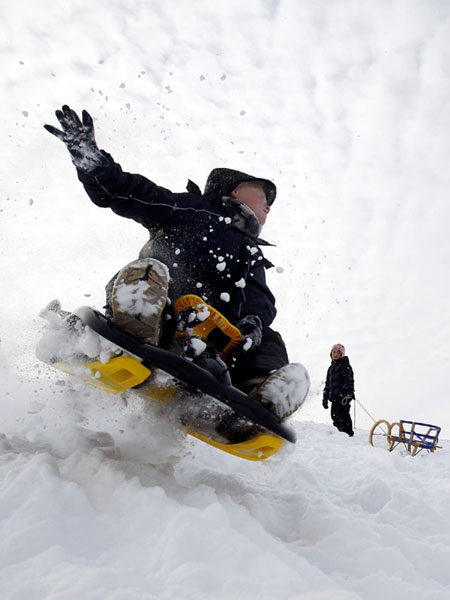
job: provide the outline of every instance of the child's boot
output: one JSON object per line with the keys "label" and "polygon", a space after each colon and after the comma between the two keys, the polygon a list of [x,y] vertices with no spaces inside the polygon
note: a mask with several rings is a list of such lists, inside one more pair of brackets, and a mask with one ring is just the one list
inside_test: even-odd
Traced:
{"label": "child's boot", "polygon": [[[310,381],[308,373],[304,366],[295,362],[282,367],[268,376],[256,376],[239,385],[239,389],[260,402],[282,422],[302,405],[309,391]],[[253,438],[265,429],[236,414],[224,415],[216,427],[216,431],[231,442],[237,443]]]}
{"label": "child's boot", "polygon": [[166,265],[153,258],[137,259],[125,266],[119,273],[114,283],[111,298],[112,311],[115,324],[134,336],[144,338],[151,343],[157,345],[161,336],[161,316],[167,302],[169,282],[169,273]]}
{"label": "child's boot", "polygon": [[304,366],[298,363],[290,363],[282,367],[265,378],[261,377],[256,377],[246,382],[239,387],[251,397],[259,400],[262,404],[282,421],[295,412],[303,403],[309,391],[310,381],[309,375]]}

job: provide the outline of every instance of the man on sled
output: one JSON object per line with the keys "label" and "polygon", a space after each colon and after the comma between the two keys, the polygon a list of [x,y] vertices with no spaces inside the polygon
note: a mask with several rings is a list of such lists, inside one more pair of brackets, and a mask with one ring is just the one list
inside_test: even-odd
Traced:
{"label": "man on sled", "polygon": [[[146,339],[152,344],[170,348],[182,317],[174,308],[176,299],[193,293],[218,311],[240,330],[243,337],[224,362],[211,347],[199,354],[185,344],[184,353],[201,366],[231,380],[232,385],[260,402],[282,422],[304,402],[309,386],[308,374],[302,365],[289,362],[285,345],[280,335],[270,327],[276,315],[275,300],[266,283],[265,269],[271,266],[264,257],[260,246],[266,244],[258,237],[276,197],[276,187],[271,181],[228,168],[216,168],[209,174],[203,194],[196,184],[189,180],[185,193],[174,193],[141,175],[124,172],[108,153],[99,149],[96,143],[92,117],[84,110],[81,118],[67,104],[55,113],[62,129],[44,125],[48,131],[64,142],[77,169],[78,176],[91,200],[99,207],[109,208],[120,216],[134,219],[149,231],[149,240],[141,250],[138,259],[123,267],[106,286],[107,299],[106,314],[116,325],[133,335]],[[216,425],[216,432],[232,442],[239,442],[255,435],[255,425],[233,413],[224,416]]]}

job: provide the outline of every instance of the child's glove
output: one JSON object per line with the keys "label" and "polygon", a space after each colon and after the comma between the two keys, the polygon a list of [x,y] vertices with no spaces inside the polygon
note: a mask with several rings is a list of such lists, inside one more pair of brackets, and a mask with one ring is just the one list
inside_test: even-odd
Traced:
{"label": "child's glove", "polygon": [[233,353],[235,356],[245,354],[249,354],[258,348],[262,341],[262,323],[260,318],[255,315],[247,315],[236,324],[236,326],[241,332],[243,337],[240,341],[239,345],[235,348]]}
{"label": "child's glove", "polygon": [[343,399],[342,397],[341,404],[345,406],[346,405],[350,403],[350,401],[354,399],[354,395],[352,394],[347,394]]}
{"label": "child's glove", "polygon": [[92,118],[87,111],[83,110],[82,115],[82,122],[74,110],[64,104],[62,111],[58,110],[55,113],[58,120],[62,128],[62,131],[50,125],[44,125],[44,128],[59,139],[64,142],[70,153],[72,160],[76,167],[83,171],[88,172],[92,171],[99,166],[107,165],[109,161],[101,152],[97,146],[95,138],[94,126]]}
{"label": "child's glove", "polygon": [[323,398],[322,403],[324,409],[328,409],[328,400],[325,398]]}

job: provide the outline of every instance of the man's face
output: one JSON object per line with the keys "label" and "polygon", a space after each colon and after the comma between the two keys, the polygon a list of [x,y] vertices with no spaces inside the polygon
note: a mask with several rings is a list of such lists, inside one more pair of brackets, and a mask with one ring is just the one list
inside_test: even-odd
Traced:
{"label": "man's face", "polygon": [[265,193],[262,186],[258,184],[249,183],[245,183],[240,185],[231,193],[231,197],[238,199],[241,202],[249,207],[255,214],[261,226],[265,223],[268,214],[270,210],[270,207],[267,202]]}

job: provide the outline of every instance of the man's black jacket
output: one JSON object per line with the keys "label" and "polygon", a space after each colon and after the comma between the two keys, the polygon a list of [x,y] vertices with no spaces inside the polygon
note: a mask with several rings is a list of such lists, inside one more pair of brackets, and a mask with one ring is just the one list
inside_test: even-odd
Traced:
{"label": "man's black jacket", "polygon": [[205,196],[200,193],[173,193],[140,175],[127,173],[109,157],[109,165],[100,167],[89,174],[78,170],[78,175],[92,201],[100,207],[110,207],[117,215],[133,219],[149,230],[151,242],[144,247],[146,253],[166,264],[169,269],[175,297],[190,293],[197,294],[205,301],[212,305],[234,323],[246,315],[255,314],[261,318],[265,329],[271,324],[276,314],[275,300],[266,283],[265,270],[269,264],[263,256],[253,227],[242,226],[243,219],[236,216],[236,200],[222,198],[220,188]]}

